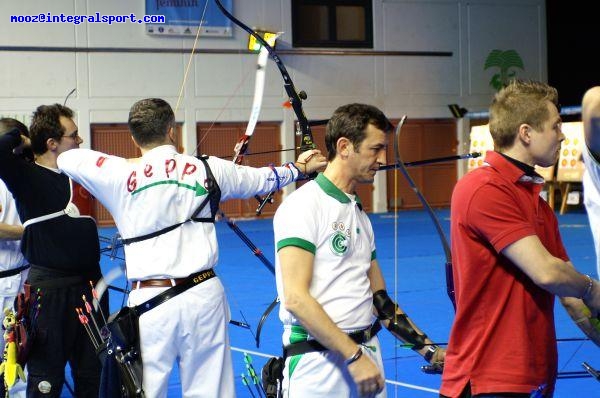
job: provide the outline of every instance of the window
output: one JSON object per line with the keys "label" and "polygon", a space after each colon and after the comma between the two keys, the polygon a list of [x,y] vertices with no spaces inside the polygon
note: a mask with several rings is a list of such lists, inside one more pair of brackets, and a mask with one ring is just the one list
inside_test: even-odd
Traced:
{"label": "window", "polygon": [[292,21],[293,47],[332,47],[355,48],[373,48],[372,15],[372,0],[292,0]]}

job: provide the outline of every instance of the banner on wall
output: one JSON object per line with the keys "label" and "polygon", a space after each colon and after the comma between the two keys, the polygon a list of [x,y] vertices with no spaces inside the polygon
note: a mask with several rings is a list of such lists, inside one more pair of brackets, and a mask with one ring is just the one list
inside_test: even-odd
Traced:
{"label": "banner on wall", "polygon": [[[232,22],[225,16],[221,12],[212,0],[146,0],[146,15],[163,15],[165,18],[165,23],[161,24],[146,23],[146,33],[152,35],[181,36],[188,36],[195,37],[200,26],[200,35],[204,36],[223,37],[232,37]],[[233,0],[222,0],[223,6],[231,13]]]}

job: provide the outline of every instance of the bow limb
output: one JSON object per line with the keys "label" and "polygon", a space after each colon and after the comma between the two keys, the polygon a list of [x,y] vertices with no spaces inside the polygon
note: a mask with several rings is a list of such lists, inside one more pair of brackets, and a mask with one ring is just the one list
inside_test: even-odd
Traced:
{"label": "bow limb", "polygon": [[[297,118],[297,129],[296,134],[301,135],[301,141],[300,148],[302,152],[316,147],[312,134],[311,128],[302,108],[302,100],[306,99],[307,95],[304,91],[298,92],[283,62],[273,47],[252,29],[229,13],[219,0],[215,0],[216,5],[226,17],[245,31],[254,37],[268,53],[277,66],[284,81],[284,88],[288,96],[288,100]],[[260,204],[256,211],[256,215],[260,215],[264,206],[268,203],[272,203],[273,191],[264,198],[258,197]],[[244,144],[239,142],[240,147]],[[247,139],[245,143],[247,147]]]}
{"label": "bow limb", "polygon": [[255,81],[255,87],[251,112],[249,120],[244,134],[237,143],[234,148],[234,153],[233,162],[240,165],[247,150],[249,141],[254,132],[258,119],[262,105],[264,91],[265,73],[266,64],[268,59],[268,51],[263,47],[260,51],[257,63],[257,69]]}
{"label": "bow limb", "polygon": [[396,128],[394,140],[394,149],[396,160],[396,164],[410,186],[429,215],[435,227],[441,242],[443,248],[446,261],[445,264],[445,270],[447,293],[456,311],[456,308],[454,286],[452,271],[452,265],[451,252],[448,240],[434,211],[424,196],[420,191],[406,168],[401,158],[399,150],[399,142],[401,129],[406,119],[406,115],[401,118],[401,119]]}
{"label": "bow limb", "polygon": [[311,149],[315,147],[310,126],[302,108],[302,100],[307,98],[306,93],[302,91],[299,94],[284,64],[273,47],[266,42],[262,37],[249,27],[236,18],[224,8],[220,0],[215,0],[216,5],[227,18],[251,35],[266,49],[278,68],[282,76],[284,83],[284,88],[289,98],[289,102],[296,115],[298,123],[298,129],[302,137],[302,142],[301,147],[305,150]]}

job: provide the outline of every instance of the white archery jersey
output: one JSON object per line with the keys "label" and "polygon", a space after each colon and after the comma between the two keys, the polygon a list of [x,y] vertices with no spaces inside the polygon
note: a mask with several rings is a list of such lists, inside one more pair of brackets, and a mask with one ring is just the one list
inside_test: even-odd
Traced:
{"label": "white archery jersey", "polygon": [[[65,152],[58,157],[58,167],[85,188],[105,206],[113,217],[122,238],[134,238],[152,233],[189,219],[206,197],[207,192],[204,188],[206,177],[205,167],[200,160],[192,156],[179,154],[173,145],[164,145],[152,149],[139,159],[128,160],[87,149],[74,149]],[[128,279],[139,280],[158,278],[181,278],[195,272],[213,267],[218,262],[218,247],[214,224],[209,222],[186,222],[178,228],[149,239],[125,245]],[[229,161],[210,156],[208,163],[221,190],[221,200],[250,197],[256,194],[264,194],[293,182],[299,174],[295,168],[277,167],[275,174],[269,167],[257,168],[236,165]],[[196,217],[210,217],[210,207],[208,203]]]}
{"label": "white archery jersey", "polygon": [[[8,240],[0,239],[0,271],[7,271],[24,265],[27,263],[20,250],[20,240]],[[12,195],[2,180],[0,180],[0,222],[12,225],[21,225],[14,200]],[[12,296],[17,294],[20,287],[21,279],[21,274],[0,279],[0,296]]]}
{"label": "white archery jersey", "polygon": [[600,163],[591,154],[586,145],[583,151],[583,157],[585,165],[585,172],[583,177],[584,201],[594,241],[597,263],[597,274],[600,278]]}
{"label": "white archery jersey", "polygon": [[[314,253],[313,276],[309,291],[337,326],[344,331],[352,331],[365,328],[371,325],[373,316],[372,303],[372,293],[367,273],[375,256],[374,236],[371,223],[365,212],[361,210],[359,202],[345,194],[332,184],[322,173],[316,179],[307,183],[287,197],[279,207],[274,218],[274,230],[276,247],[296,246]],[[281,265],[276,255],[276,275],[277,289],[281,302],[279,313],[281,320],[286,327],[301,324],[285,308],[285,299],[281,278]]]}

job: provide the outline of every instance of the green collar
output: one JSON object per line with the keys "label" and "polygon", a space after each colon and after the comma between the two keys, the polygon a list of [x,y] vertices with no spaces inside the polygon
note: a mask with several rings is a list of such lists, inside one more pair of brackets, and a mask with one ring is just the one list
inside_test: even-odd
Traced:
{"label": "green collar", "polygon": [[[319,173],[315,179],[315,181],[324,192],[341,203],[350,203],[351,201],[349,197],[329,180],[323,173]],[[358,206],[362,211],[362,204],[359,197],[354,193]]]}

